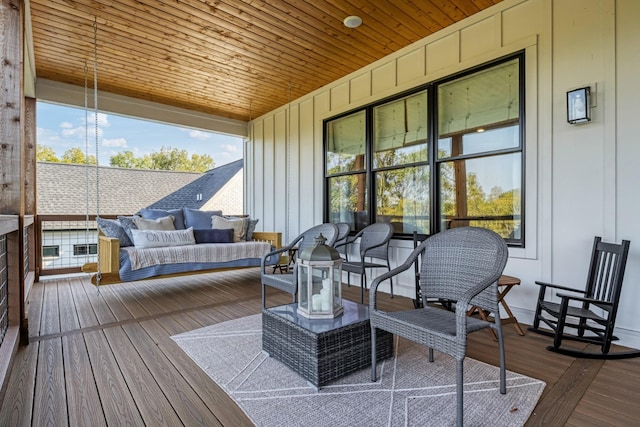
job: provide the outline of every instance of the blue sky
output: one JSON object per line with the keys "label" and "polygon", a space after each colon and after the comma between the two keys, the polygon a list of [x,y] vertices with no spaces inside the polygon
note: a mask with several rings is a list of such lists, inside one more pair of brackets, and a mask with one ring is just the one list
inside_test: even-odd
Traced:
{"label": "blue sky", "polygon": [[[162,146],[186,150],[190,154],[211,155],[216,167],[235,161],[243,157],[243,147],[242,138],[158,123],[105,113],[98,113],[99,165],[109,166],[109,157],[119,152],[132,151],[137,158],[155,151],[159,151]],[[89,155],[95,155],[95,114],[91,110],[87,115],[84,109],[63,106],[41,102],[37,102],[37,143],[52,148],[60,158],[68,148],[77,147],[85,151],[85,122],[89,121],[88,136]]]}

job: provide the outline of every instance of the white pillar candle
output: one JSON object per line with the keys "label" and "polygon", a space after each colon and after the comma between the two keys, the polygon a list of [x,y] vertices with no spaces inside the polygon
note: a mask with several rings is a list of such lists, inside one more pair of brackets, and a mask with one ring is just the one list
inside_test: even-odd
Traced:
{"label": "white pillar candle", "polygon": [[312,295],[312,309],[315,310],[321,310],[322,308],[322,296],[319,294],[316,294]]}
{"label": "white pillar candle", "polygon": [[321,299],[322,309],[323,311],[327,311],[331,310],[331,294],[329,289],[324,287],[321,291]]}

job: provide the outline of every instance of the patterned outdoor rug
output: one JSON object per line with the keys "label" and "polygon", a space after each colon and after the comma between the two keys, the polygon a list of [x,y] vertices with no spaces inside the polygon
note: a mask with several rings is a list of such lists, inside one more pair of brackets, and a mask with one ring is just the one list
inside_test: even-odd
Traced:
{"label": "patterned outdoor rug", "polygon": [[[257,426],[440,426],[455,425],[456,400],[455,385],[455,360],[436,351],[434,363],[428,363],[427,349],[400,338],[395,343],[396,356],[378,363],[378,382],[372,383],[370,379],[370,369],[364,369],[341,379],[317,391],[304,379],[279,362],[261,352],[261,315],[247,317],[225,322],[171,337],[203,370],[233,398]],[[521,426],[528,419],[546,385],[542,381],[507,371],[507,395],[500,395],[498,388],[499,368],[468,358],[464,362],[465,389],[464,406],[465,426]]]}

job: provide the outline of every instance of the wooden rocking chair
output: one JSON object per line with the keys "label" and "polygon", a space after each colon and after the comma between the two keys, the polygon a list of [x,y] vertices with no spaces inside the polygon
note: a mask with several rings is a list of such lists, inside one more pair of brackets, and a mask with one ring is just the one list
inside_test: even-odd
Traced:
{"label": "wooden rocking chair", "polygon": [[[610,352],[611,342],[618,339],[613,334],[630,242],[624,239],[621,244],[603,243],[600,237],[595,237],[585,290],[583,291],[563,286],[536,281],[540,287],[538,301],[533,324],[530,331],[554,337],[553,345],[547,347],[548,350],[576,357],[604,359],[620,359],[640,356],[640,351]],[[562,342],[567,339],[580,341],[601,346],[601,351],[597,353],[570,349],[562,347]],[[560,291],[554,294],[560,298],[560,302],[552,302],[545,299],[547,287]],[[540,321],[551,328],[552,332],[539,329]],[[564,333],[567,328],[576,330],[575,334]]]}

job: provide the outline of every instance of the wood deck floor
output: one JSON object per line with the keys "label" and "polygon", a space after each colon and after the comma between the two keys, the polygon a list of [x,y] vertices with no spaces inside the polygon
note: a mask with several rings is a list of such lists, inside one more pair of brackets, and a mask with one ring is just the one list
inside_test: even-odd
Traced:
{"label": "wood deck floor", "polygon": [[[258,269],[248,269],[184,277],[105,286],[98,292],[86,277],[60,279],[36,283],[31,292],[29,303],[30,344],[19,349],[7,387],[1,393],[0,426],[66,426],[137,425],[238,426],[252,425],[224,392],[199,369],[177,346],[170,336],[219,322],[260,312],[261,302]],[[545,351],[551,339],[530,333],[523,337],[517,335],[510,324],[504,327],[508,369],[543,380],[548,384],[527,425],[603,426],[607,425],[636,426],[640,419],[640,359],[607,362],[570,358]],[[468,356],[497,365],[497,346],[487,332],[471,334]],[[411,306],[410,300],[398,297],[382,301],[388,309]],[[289,303],[289,296],[270,291],[268,304]],[[345,288],[345,296],[353,301],[359,298],[358,288]]]}

